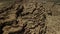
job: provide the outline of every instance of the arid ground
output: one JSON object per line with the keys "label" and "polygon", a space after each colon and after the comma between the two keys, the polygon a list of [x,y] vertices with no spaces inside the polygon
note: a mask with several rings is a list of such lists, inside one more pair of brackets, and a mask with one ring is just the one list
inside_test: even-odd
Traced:
{"label": "arid ground", "polygon": [[0,0],[0,34],[60,34],[60,0]]}

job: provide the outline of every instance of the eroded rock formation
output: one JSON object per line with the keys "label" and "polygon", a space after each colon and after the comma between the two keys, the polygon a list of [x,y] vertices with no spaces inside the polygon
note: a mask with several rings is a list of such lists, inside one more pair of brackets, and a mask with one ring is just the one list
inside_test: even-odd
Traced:
{"label": "eroded rock formation", "polygon": [[[53,16],[51,15],[55,13],[52,13],[53,9],[52,11],[54,4],[53,2],[46,2],[38,0],[17,0],[19,1],[15,1],[14,3],[7,7],[0,10],[0,33],[3,34],[49,34],[50,31],[47,30],[50,30],[48,25],[49,23],[47,22],[51,19],[49,19],[48,20],[49,16]],[[51,32],[51,33],[56,34],[55,32]],[[48,23],[48,24],[47,25],[47,23]],[[52,31],[53,31],[53,30],[52,29]]]}

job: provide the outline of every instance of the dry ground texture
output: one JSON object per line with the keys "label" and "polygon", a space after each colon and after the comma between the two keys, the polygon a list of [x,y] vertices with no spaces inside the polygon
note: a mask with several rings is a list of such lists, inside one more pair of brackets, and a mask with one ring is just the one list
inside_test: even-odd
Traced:
{"label": "dry ground texture", "polygon": [[0,0],[0,34],[60,34],[60,0]]}

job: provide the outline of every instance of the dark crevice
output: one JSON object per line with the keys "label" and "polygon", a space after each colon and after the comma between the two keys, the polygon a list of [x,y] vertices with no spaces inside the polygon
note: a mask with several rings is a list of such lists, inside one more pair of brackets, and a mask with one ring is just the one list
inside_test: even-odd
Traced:
{"label": "dark crevice", "polygon": [[49,13],[47,14],[52,16],[52,12]]}
{"label": "dark crevice", "polygon": [[5,18],[4,17],[0,17],[0,20],[4,20]]}
{"label": "dark crevice", "polygon": [[8,26],[6,25],[10,26],[14,23],[18,24],[17,23],[17,21],[15,20],[11,21],[10,21],[2,23],[4,26]]}
{"label": "dark crevice", "polygon": [[52,11],[50,9],[49,12],[47,14],[51,16],[52,16]]}
{"label": "dark crevice", "polygon": [[3,13],[5,12],[2,10],[0,10],[0,14]]}
{"label": "dark crevice", "polygon": [[3,7],[5,8],[1,9],[5,11],[13,9],[15,4],[16,3],[13,3],[7,7]]}
{"label": "dark crevice", "polygon": [[46,19],[46,15],[44,14],[43,16],[44,20],[43,18],[44,22]]}
{"label": "dark crevice", "polygon": [[13,22],[15,21],[9,21],[11,22],[7,22],[0,24],[0,34],[3,34],[3,30],[2,32],[3,27],[8,26],[6,25],[10,26],[14,23],[16,22],[17,25],[17,21]]}
{"label": "dark crevice", "polygon": [[44,30],[43,30],[38,33],[40,34],[44,34]]}
{"label": "dark crevice", "polygon": [[0,34],[3,34],[3,31],[2,30],[4,26],[4,24],[0,24]]}
{"label": "dark crevice", "polygon": [[34,12],[36,9],[36,8],[32,11]]}
{"label": "dark crevice", "polygon": [[47,25],[45,28],[44,34],[46,34],[47,29]]}
{"label": "dark crevice", "polygon": [[23,33],[25,29],[22,29],[20,32],[20,30],[15,32],[11,32],[8,34],[23,34]]}
{"label": "dark crevice", "polygon": [[21,14],[21,16],[24,16],[30,14],[28,11],[26,14]]}
{"label": "dark crevice", "polygon": [[27,27],[27,24],[23,26],[22,29],[16,32],[11,32],[8,34],[24,34],[25,30],[26,25]]}
{"label": "dark crevice", "polygon": [[4,24],[0,24],[0,34],[3,34],[3,30],[2,30],[4,26],[5,28],[6,24],[7,23],[2,23]]}
{"label": "dark crevice", "polygon": [[15,0],[15,3],[18,3],[24,1],[22,0]]}
{"label": "dark crevice", "polygon": [[37,9],[35,8],[31,14],[33,14],[33,12]]}
{"label": "dark crevice", "polygon": [[40,24],[40,25],[43,30],[40,31],[39,34],[45,34],[46,32],[47,27],[45,27],[45,24],[46,16],[47,15],[43,14],[43,18],[41,23],[43,24]]}
{"label": "dark crevice", "polygon": [[39,34],[43,34],[43,31],[40,31]]}
{"label": "dark crevice", "polygon": [[7,7],[5,7],[0,10],[0,14],[1,14],[8,11],[9,10],[11,10],[13,8],[14,4],[11,5]]}
{"label": "dark crevice", "polygon": [[18,8],[21,6],[18,6],[16,14],[17,15],[16,18],[21,15],[21,14],[23,11],[24,7],[22,5],[22,8]]}
{"label": "dark crevice", "polygon": [[7,24],[8,26],[13,24],[13,20],[12,22],[8,22],[2,23],[6,26]]}
{"label": "dark crevice", "polygon": [[46,34],[46,31],[47,27],[46,25],[45,29],[42,30],[38,33],[41,34]]}
{"label": "dark crevice", "polygon": [[31,12],[28,12],[24,14],[21,14],[21,16],[24,16],[29,14],[33,14],[34,11],[37,9],[35,8],[32,12],[33,13],[29,13]]}
{"label": "dark crevice", "polygon": [[42,24],[41,25],[43,29],[45,27],[45,23],[44,23]]}

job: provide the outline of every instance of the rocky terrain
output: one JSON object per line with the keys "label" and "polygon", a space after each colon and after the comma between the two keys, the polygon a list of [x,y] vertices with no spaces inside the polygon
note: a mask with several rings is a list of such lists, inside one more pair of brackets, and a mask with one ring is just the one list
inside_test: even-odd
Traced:
{"label": "rocky terrain", "polygon": [[55,2],[48,0],[50,1],[46,0],[11,0],[7,1],[9,0],[3,1],[5,0],[0,0],[0,34],[60,34],[60,3],[59,2]]}

